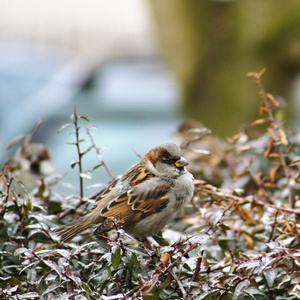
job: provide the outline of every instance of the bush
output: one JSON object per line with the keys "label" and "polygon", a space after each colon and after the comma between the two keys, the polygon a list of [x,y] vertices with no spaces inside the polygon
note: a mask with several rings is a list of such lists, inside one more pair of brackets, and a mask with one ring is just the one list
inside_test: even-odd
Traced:
{"label": "bush", "polygon": [[80,235],[71,243],[61,244],[51,230],[86,212],[94,201],[83,196],[83,180],[86,176],[82,163],[83,155],[93,149],[97,151],[100,162],[95,168],[101,166],[107,168],[91,136],[91,147],[81,153],[78,121],[89,120],[74,113],[74,122],[65,126],[75,125],[76,139],[74,143],[78,150],[78,159],[72,166],[79,166],[80,195],[63,195],[55,191],[55,186],[47,185],[43,180],[36,192],[19,196],[13,193],[12,184],[14,177],[4,169],[2,175],[6,183],[0,199],[0,291],[4,299],[222,299],[300,299],[299,274],[300,270],[299,233],[299,162],[299,136],[286,129],[280,118],[283,112],[279,103],[272,95],[266,93],[261,84],[261,74],[249,74],[256,78],[259,85],[261,101],[260,116],[251,126],[262,126],[262,134],[246,128],[226,142],[221,142],[217,154],[212,158],[207,156],[203,162],[203,155],[191,150],[205,134],[200,130],[189,130],[184,146],[192,162],[192,171],[195,177],[195,196],[164,232],[164,238],[157,236],[152,242],[152,249],[145,248],[129,237],[119,228],[108,236],[99,239],[87,234]]}

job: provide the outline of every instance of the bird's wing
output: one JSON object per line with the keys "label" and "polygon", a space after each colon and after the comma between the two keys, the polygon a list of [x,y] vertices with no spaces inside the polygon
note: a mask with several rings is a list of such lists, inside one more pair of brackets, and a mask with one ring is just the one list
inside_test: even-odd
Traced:
{"label": "bird's wing", "polygon": [[[94,209],[104,220],[97,230],[98,233],[107,231],[113,228],[114,224],[114,221],[121,221],[125,227],[142,219],[166,207],[168,203],[168,195],[171,189],[170,183],[157,177],[148,171],[142,166],[138,166],[138,170],[131,169],[125,174],[121,180],[130,180],[130,188],[116,197],[115,197],[103,206],[101,205],[95,205]],[[109,193],[113,193],[113,189],[110,191],[104,191],[104,197],[109,197]]]}
{"label": "bird's wing", "polygon": [[96,199],[94,208],[94,210],[99,203],[99,202],[103,200],[106,202],[104,198],[113,199],[122,192],[122,189],[129,189],[151,178],[156,177],[153,173],[149,172],[145,167],[145,166],[140,163],[139,163],[128,170],[122,177],[122,178],[111,183],[109,186],[93,196],[92,195],[92,199]]}

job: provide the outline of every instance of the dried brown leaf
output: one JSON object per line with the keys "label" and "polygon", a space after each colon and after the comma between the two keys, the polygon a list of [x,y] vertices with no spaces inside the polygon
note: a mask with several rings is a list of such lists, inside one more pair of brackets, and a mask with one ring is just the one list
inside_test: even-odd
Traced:
{"label": "dried brown leaf", "polygon": [[258,217],[260,221],[263,216],[264,212],[264,211],[263,207],[264,206],[258,205],[256,207],[258,213]]}
{"label": "dried brown leaf", "polygon": [[[298,277],[294,278],[293,278],[291,282],[293,284],[299,284],[300,282],[300,278]],[[295,257],[296,259],[297,259],[297,257]],[[299,258],[298,256],[298,260]]]}
{"label": "dried brown leaf", "polygon": [[258,119],[251,123],[251,126],[259,125],[267,123],[266,119],[265,118],[262,118]]}
{"label": "dried brown leaf", "polygon": [[257,289],[259,289],[259,287],[257,283],[254,278],[250,278],[249,280],[252,286],[253,286]]}
{"label": "dried brown leaf", "polygon": [[240,148],[241,153],[243,151],[247,151],[251,149],[251,147],[247,145]]}
{"label": "dried brown leaf", "polygon": [[195,198],[193,196],[190,202],[193,207],[196,208]]}
{"label": "dried brown leaf", "polygon": [[165,267],[168,262],[170,258],[170,254],[168,253],[164,253],[160,258],[160,260],[162,263],[163,268],[165,268]]}
{"label": "dried brown leaf", "polygon": [[210,266],[208,262],[206,257],[203,257],[202,260],[203,265],[207,268]]}
{"label": "dried brown leaf", "polygon": [[291,143],[288,147],[287,152],[286,150],[286,154],[288,154],[292,151],[293,147],[293,146]]}
{"label": "dried brown leaf", "polygon": [[229,273],[232,274],[234,272],[236,265],[234,261],[233,261],[230,266]]}
{"label": "dried brown leaf", "polygon": [[254,78],[258,79],[263,75],[266,70],[266,68],[263,68],[259,73],[255,72],[248,72],[247,75],[249,77],[256,77]]}
{"label": "dried brown leaf", "polygon": [[285,217],[285,225],[288,232],[291,233],[293,231],[291,226],[290,225],[289,221],[287,217]]}
{"label": "dried brown leaf", "polygon": [[249,236],[246,234],[244,234],[245,243],[248,248],[253,249],[255,244],[254,240]]}
{"label": "dried brown leaf", "polygon": [[265,184],[264,182],[264,186],[267,188],[273,189],[276,188],[276,184],[270,182],[266,182]]}
{"label": "dried brown leaf", "polygon": [[279,107],[280,105],[272,94],[269,93],[266,95],[268,100],[270,100],[270,101],[274,106]]}
{"label": "dried brown leaf", "polygon": [[251,77],[255,77],[255,74],[257,73],[253,72],[248,72],[246,75],[246,76]]}
{"label": "dried brown leaf", "polygon": [[261,177],[263,174],[263,172],[261,172],[257,173],[254,177],[255,181],[259,184],[261,184]]}
{"label": "dried brown leaf", "polygon": [[269,156],[273,149],[274,145],[274,141],[272,140],[271,140],[267,149],[264,155],[264,158],[267,158]]}
{"label": "dried brown leaf", "polygon": [[244,207],[239,207],[241,206],[237,207],[236,212],[241,218],[248,222],[248,224],[255,224],[255,222],[249,210]]}
{"label": "dried brown leaf", "polygon": [[234,142],[238,140],[242,135],[242,133],[239,133],[237,134],[232,137],[232,141]]}
{"label": "dried brown leaf", "polygon": [[233,182],[237,181],[238,180],[248,174],[247,173],[246,171],[233,177]]}
{"label": "dried brown leaf", "polygon": [[272,128],[270,127],[268,127],[267,130],[272,139],[276,142],[278,141],[278,139],[274,133]]}
{"label": "dried brown leaf", "polygon": [[280,154],[276,153],[271,153],[269,156],[269,157],[274,158],[280,158]]}
{"label": "dried brown leaf", "polygon": [[240,252],[238,253],[241,258],[247,261],[248,261],[252,260],[246,255]]}
{"label": "dried brown leaf", "polygon": [[207,182],[206,181],[197,179],[194,179],[194,185],[203,185]]}
{"label": "dried brown leaf", "polygon": [[[280,234],[275,240],[275,242],[279,242],[278,241],[283,239],[286,238],[286,234]],[[280,231],[279,229],[278,231]]]}
{"label": "dried brown leaf", "polygon": [[284,284],[286,284],[289,280],[290,282],[291,278],[290,275],[286,274],[286,276],[285,274],[281,281],[281,283],[279,283],[278,287],[281,288],[282,288]]}
{"label": "dried brown leaf", "polygon": [[293,161],[293,162],[289,164],[289,167],[294,166],[300,164],[300,160],[295,160],[297,161]]}
{"label": "dried brown leaf", "polygon": [[300,172],[295,180],[297,183],[300,183]]}
{"label": "dried brown leaf", "polygon": [[273,168],[272,169],[270,172],[270,179],[273,184],[275,181],[277,172],[280,166],[281,165],[278,165]]}
{"label": "dried brown leaf", "polygon": [[217,189],[213,186],[209,184],[205,184],[205,186],[204,187],[209,190],[214,190]]}
{"label": "dried brown leaf", "polygon": [[287,141],[286,133],[280,128],[279,130],[279,134],[281,142],[286,146],[288,145],[288,139]]}
{"label": "dried brown leaf", "polygon": [[297,285],[293,285],[289,288],[288,289],[288,294],[293,295],[295,295],[299,300],[300,296],[300,291],[298,283]]}
{"label": "dried brown leaf", "polygon": [[232,259],[232,257],[229,251],[225,251],[225,257],[224,264],[225,264],[229,263]]}

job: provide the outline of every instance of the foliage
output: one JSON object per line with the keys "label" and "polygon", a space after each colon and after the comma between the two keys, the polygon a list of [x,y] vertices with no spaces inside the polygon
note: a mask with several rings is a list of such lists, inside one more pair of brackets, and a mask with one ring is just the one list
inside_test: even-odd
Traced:
{"label": "foliage", "polygon": [[[20,197],[11,190],[13,178],[5,169],[2,175],[7,185],[0,195],[0,293],[3,299],[190,299],[300,299],[299,207],[299,154],[300,142],[297,134],[287,133],[281,120],[282,110],[277,100],[265,92],[261,84],[261,74],[249,74],[255,77],[259,85],[261,99],[260,118],[251,125],[265,127],[265,133],[260,134],[248,129],[229,139],[224,150],[219,152],[218,163],[204,164],[203,170],[192,168],[195,178],[195,195],[192,201],[164,232],[165,239],[159,236],[152,240],[152,249],[148,249],[126,235],[121,228],[100,239],[89,233],[78,236],[73,242],[66,244],[60,243],[51,230],[83,214],[91,207],[93,200],[84,197],[82,179],[87,177],[83,169],[83,155],[94,148],[100,161],[99,166],[107,167],[91,136],[91,147],[84,151],[80,149],[80,128],[77,122],[89,120],[74,113],[74,122],[65,126],[75,126],[76,146],[78,150],[78,159],[72,166],[79,165],[80,196],[64,195],[55,191],[55,187],[43,183],[34,192]],[[203,131],[192,130],[199,133],[198,138],[193,137],[183,145],[187,150],[205,135]],[[217,186],[207,182],[205,167],[219,180]],[[197,153],[193,160],[201,159],[201,154]]]}

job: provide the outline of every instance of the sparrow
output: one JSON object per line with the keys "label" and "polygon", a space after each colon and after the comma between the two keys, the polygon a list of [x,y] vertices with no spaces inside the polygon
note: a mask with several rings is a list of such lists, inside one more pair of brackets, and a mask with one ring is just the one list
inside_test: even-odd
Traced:
{"label": "sparrow", "polygon": [[[22,183],[29,192],[39,185],[39,182],[42,177],[46,177],[52,175],[54,172],[54,165],[51,159],[50,152],[44,144],[38,143],[31,143],[26,141],[22,146],[17,149],[12,158],[5,162],[3,168],[5,168],[18,180]],[[14,184],[13,188],[17,194],[23,194],[23,188],[18,184]],[[0,182],[4,180],[0,178]]]}
{"label": "sparrow", "polygon": [[181,205],[192,198],[194,191],[193,175],[187,171],[186,166],[190,163],[183,157],[183,153],[180,147],[172,143],[166,143],[155,148],[149,151],[140,162],[132,167],[118,180],[112,184],[100,194],[90,212],[84,216],[72,222],[54,230],[62,242],[68,242],[81,232],[89,228],[96,228],[95,235],[100,235],[114,229],[116,222],[122,223],[122,228],[130,235],[139,241],[143,242],[150,236],[152,236],[159,232],[170,220]]}

